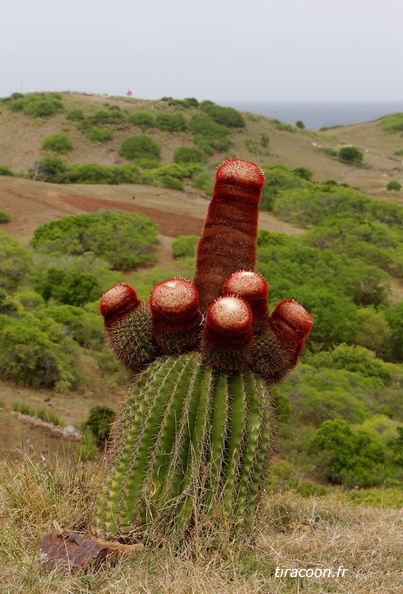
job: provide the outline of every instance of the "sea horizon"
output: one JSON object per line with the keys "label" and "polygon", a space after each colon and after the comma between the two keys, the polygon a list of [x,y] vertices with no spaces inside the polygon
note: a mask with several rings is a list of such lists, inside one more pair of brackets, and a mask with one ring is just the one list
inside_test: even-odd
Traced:
{"label": "sea horizon", "polygon": [[247,101],[229,100],[217,102],[223,106],[230,106],[240,111],[252,113],[281,121],[288,124],[295,125],[297,121],[302,121],[306,129],[319,130],[324,127],[341,125],[345,126],[372,121],[392,113],[403,112],[403,99],[401,100],[345,101]]}

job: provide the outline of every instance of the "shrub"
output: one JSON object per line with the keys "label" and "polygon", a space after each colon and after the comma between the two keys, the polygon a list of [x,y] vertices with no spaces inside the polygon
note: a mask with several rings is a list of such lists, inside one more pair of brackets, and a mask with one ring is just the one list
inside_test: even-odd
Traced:
{"label": "shrub", "polygon": [[175,177],[168,175],[164,175],[159,178],[161,184],[164,188],[177,190],[182,191],[184,190],[184,187],[181,181],[176,177]]}
{"label": "shrub", "polygon": [[313,171],[305,167],[299,167],[292,170],[291,173],[296,175],[310,182],[313,176]]}
{"label": "shrub", "polygon": [[21,282],[27,273],[31,268],[32,258],[31,254],[20,246],[16,240],[4,233],[0,232],[0,287],[1,287],[7,290],[14,290]]}
{"label": "shrub", "polygon": [[97,405],[90,410],[88,419],[85,421],[85,425],[92,433],[95,437],[97,442],[106,441],[109,437],[112,423],[114,422],[116,414],[112,409],[106,406]]}
{"label": "shrub", "polygon": [[148,128],[155,127],[156,124],[154,115],[150,113],[146,112],[135,112],[129,116],[129,122],[135,125],[140,127],[143,132]]}
{"label": "shrub", "polygon": [[277,130],[282,131],[293,132],[291,133],[295,132],[295,128],[292,125],[284,123],[277,119],[272,119],[271,122]]}
{"label": "shrub", "polygon": [[170,132],[179,132],[183,131],[187,129],[187,124],[185,118],[180,114],[174,114],[158,113],[156,117],[156,125],[159,129]]}
{"label": "shrub", "polygon": [[180,146],[175,150],[174,155],[174,161],[177,163],[196,163],[205,161],[205,155],[201,149],[199,148],[187,146]]}
{"label": "shrub", "polygon": [[49,317],[64,326],[66,334],[75,340],[82,347],[98,351],[101,351],[105,344],[103,323],[101,317],[96,313],[88,312],[83,308],[70,305],[53,305],[44,309],[39,315]]}
{"label": "shrub", "polygon": [[85,116],[84,115],[83,111],[80,109],[74,109],[69,111],[66,117],[68,120],[75,121],[79,121],[83,120]]}
{"label": "shrub", "polygon": [[96,112],[92,115],[87,118],[90,125],[95,126],[109,124],[117,124],[121,123],[126,120],[125,114],[119,111],[101,111]]}
{"label": "shrub", "polygon": [[87,133],[86,136],[87,139],[94,142],[105,143],[106,143],[112,140],[112,134],[109,129],[101,128],[90,128]]}
{"label": "shrub", "polygon": [[81,306],[88,302],[94,301],[101,297],[101,292],[96,277],[91,274],[82,272],[75,271],[67,272],[63,270],[55,268],[50,268],[47,273],[47,276],[39,291],[43,298],[47,301],[51,298],[61,303],[74,306]]}
{"label": "shrub", "polygon": [[196,246],[199,240],[199,236],[193,235],[184,235],[179,237],[173,241],[171,247],[174,258],[190,257],[195,257]]}
{"label": "shrub", "polygon": [[386,189],[389,191],[399,191],[402,189],[402,185],[397,181],[396,180],[392,180],[387,184]]}
{"label": "shrub", "polygon": [[201,105],[202,111],[207,114],[217,123],[221,125],[225,126],[229,128],[245,128],[245,121],[241,114],[235,109],[231,107],[222,107],[217,105],[210,101],[204,101]]}
{"label": "shrub", "polygon": [[231,132],[230,129],[217,123],[213,118],[206,114],[197,114],[190,119],[189,127],[193,135],[193,139],[203,151],[205,146],[212,146],[216,143],[226,144],[229,148],[229,136]]}
{"label": "shrub", "polygon": [[41,145],[41,149],[46,151],[50,151],[59,154],[65,154],[73,150],[73,145],[71,141],[67,135],[63,134],[56,134],[48,137],[44,139]]}
{"label": "shrub", "polygon": [[64,336],[62,327],[50,319],[38,319],[30,315],[23,315],[17,318],[5,316],[0,316],[0,377],[35,387],[39,387],[61,389],[68,389],[76,386],[80,379],[80,371],[77,366],[78,356],[78,346],[70,339]]}
{"label": "shrub", "polygon": [[340,419],[325,421],[309,441],[309,451],[316,459],[317,468],[323,478],[335,484],[343,484],[349,487],[365,487],[381,483],[386,475],[383,466],[385,457],[381,439],[374,431],[367,430],[360,426],[353,426]]}
{"label": "shrub", "polygon": [[3,166],[0,166],[0,176],[9,176],[13,177],[14,175],[12,171],[7,167]]}
{"label": "shrub", "polygon": [[115,179],[113,167],[106,167],[93,163],[89,163],[84,165],[74,165],[67,169],[60,179],[61,182],[78,183],[105,184],[114,183]]}
{"label": "shrub", "polygon": [[295,125],[300,129],[305,129],[305,127],[304,123],[300,120],[298,120]]}
{"label": "shrub", "polygon": [[269,144],[270,140],[269,134],[265,132],[264,131],[261,135],[260,139],[260,143],[262,147],[267,148]]}
{"label": "shrub", "polygon": [[351,165],[355,165],[357,166],[362,165],[363,161],[363,153],[354,147],[350,146],[346,146],[341,148],[338,152],[338,159],[343,163]]}
{"label": "shrub", "polygon": [[159,160],[160,148],[149,136],[143,135],[139,135],[137,136],[129,137],[124,140],[119,151],[119,155],[129,160],[144,159],[148,159]]}
{"label": "shrub", "polygon": [[388,133],[398,133],[403,132],[403,113],[399,113],[389,114],[382,119],[381,124],[382,130]]}
{"label": "shrub", "polygon": [[66,166],[60,158],[56,157],[46,157],[34,163],[33,167],[29,172],[32,179],[39,181],[52,182],[58,183],[61,179],[62,174],[66,171]]}
{"label": "shrub", "polygon": [[2,211],[0,211],[0,223],[6,223],[10,222],[11,218],[11,216],[8,212]]}
{"label": "shrub", "polygon": [[90,251],[106,260],[116,269],[129,269],[137,266],[150,264],[155,260],[154,247],[157,236],[157,229],[155,224],[145,215],[138,213],[128,213],[118,210],[114,211],[104,211],[100,213],[69,216],[41,225],[35,230],[31,245],[36,249],[46,253],[60,255],[65,254],[80,255]]}
{"label": "shrub", "polygon": [[22,110],[25,115],[36,118],[49,117],[53,115],[59,111],[63,111],[64,107],[61,101],[55,99],[49,100],[38,98],[28,98],[25,102]]}

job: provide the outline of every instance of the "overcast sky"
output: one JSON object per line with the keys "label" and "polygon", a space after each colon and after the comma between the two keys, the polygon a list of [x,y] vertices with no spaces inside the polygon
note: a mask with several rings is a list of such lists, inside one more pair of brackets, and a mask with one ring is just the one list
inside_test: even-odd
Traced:
{"label": "overcast sky", "polygon": [[403,100],[403,0],[0,0],[1,11],[0,34],[0,98],[17,92],[69,90],[124,95],[129,88],[135,98],[156,99],[167,96],[228,101],[327,100]]}

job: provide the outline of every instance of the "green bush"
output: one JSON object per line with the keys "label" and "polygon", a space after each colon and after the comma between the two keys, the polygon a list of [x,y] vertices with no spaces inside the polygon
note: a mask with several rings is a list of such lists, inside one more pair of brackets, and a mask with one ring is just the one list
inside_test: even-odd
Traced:
{"label": "green bush", "polygon": [[94,127],[89,129],[86,135],[86,138],[91,141],[101,143],[106,143],[112,140],[112,134],[109,129],[102,128],[98,128]]}
{"label": "green bush", "polygon": [[0,287],[6,290],[13,290],[22,282],[26,275],[30,271],[32,264],[32,254],[21,247],[16,240],[4,233],[0,232]]}
{"label": "green bush", "polygon": [[311,180],[313,176],[313,171],[305,167],[299,167],[292,170],[291,169],[291,173],[296,175],[307,181],[311,181]]}
{"label": "green bush", "polygon": [[195,235],[184,235],[179,237],[173,241],[171,247],[173,256],[176,258],[191,257],[195,257],[196,246],[198,242],[199,237]]}
{"label": "green bush", "polygon": [[338,159],[343,163],[351,165],[358,166],[362,165],[363,161],[363,153],[359,150],[354,147],[350,146],[346,146],[341,148],[338,152]]}
{"label": "green bush", "polygon": [[396,113],[387,115],[382,119],[381,124],[382,130],[388,133],[399,133],[403,132],[403,113],[399,112],[401,113]]}
{"label": "green bush", "polygon": [[386,189],[389,191],[399,191],[402,189],[402,185],[397,181],[396,180],[392,180],[387,184]]}
{"label": "green bush", "polygon": [[37,118],[49,117],[59,112],[64,110],[63,103],[57,98],[46,98],[46,96],[36,95],[26,96],[20,97],[10,103],[9,108],[13,111],[22,111],[27,116]]}
{"label": "green bush", "polygon": [[204,170],[199,172],[195,174],[192,180],[192,187],[203,190],[207,196],[211,196],[213,189],[215,181],[214,180],[214,173]]}
{"label": "green bush", "polygon": [[325,421],[309,441],[309,452],[315,458],[317,472],[321,478],[335,484],[342,484],[348,487],[366,487],[382,483],[385,477],[384,463],[385,459],[385,452],[381,440],[377,434],[360,426],[352,426],[341,419]]}
{"label": "green bush", "polygon": [[33,166],[29,172],[31,178],[38,181],[51,182],[57,183],[61,180],[63,175],[67,168],[61,159],[57,157],[47,157],[35,162]]}
{"label": "green bush", "polygon": [[0,176],[6,176],[13,177],[14,175],[12,171],[7,167],[3,166],[0,166]]}
{"label": "green bush", "polygon": [[175,150],[174,155],[174,161],[177,163],[197,163],[205,161],[205,155],[201,149],[199,148],[187,146],[180,146]]}
{"label": "green bush", "polygon": [[[309,182],[304,175],[301,175],[301,169],[305,170],[305,168],[298,168],[298,171],[291,171],[281,165],[274,165],[270,166],[264,166],[263,169],[265,176],[265,183],[262,190],[262,196],[260,204],[260,210],[273,210],[277,195],[283,190],[295,188],[299,188],[312,187],[312,183]],[[306,171],[309,172],[308,168]]]}
{"label": "green bush", "polygon": [[189,122],[189,128],[193,135],[193,140],[205,154],[210,154],[208,149],[219,147],[219,150],[226,150],[230,145],[229,135],[231,134],[231,130],[227,127],[219,124],[211,117],[208,115],[203,113],[194,115]]}
{"label": "green bush", "polygon": [[224,126],[230,128],[245,128],[246,123],[243,117],[236,109],[229,107],[223,107],[219,106],[210,101],[203,101],[200,106],[202,111],[211,117],[216,123]]}
{"label": "green bush", "polygon": [[87,118],[90,126],[101,126],[107,124],[119,124],[125,121],[126,117],[124,113],[115,110],[111,111],[101,111],[96,112],[92,115]]}
{"label": "green bush", "polygon": [[176,190],[183,191],[184,189],[183,183],[176,177],[175,177],[168,175],[164,175],[159,178],[160,182],[160,183],[164,188]]}
{"label": "green bush", "polygon": [[266,148],[269,146],[270,138],[268,133],[264,132],[261,135],[260,139],[260,143],[262,147]]}
{"label": "green bush", "polygon": [[39,319],[30,315],[22,315],[17,318],[0,315],[0,377],[34,387],[53,388],[59,390],[64,390],[76,387],[81,379],[81,372],[78,366],[79,357],[78,348],[75,342],[64,335],[62,327],[49,318]]}
{"label": "green bush", "polygon": [[107,440],[110,434],[112,423],[114,422],[116,414],[112,409],[106,406],[97,405],[90,410],[88,419],[85,422],[85,426],[92,432],[95,437],[97,442],[102,442]]}
{"label": "green bush", "polygon": [[144,159],[148,159],[159,160],[160,150],[159,145],[152,140],[149,136],[143,135],[137,135],[139,136],[128,137],[123,141],[119,151],[119,155],[129,160]]}
{"label": "green bush", "polygon": [[55,268],[50,268],[47,272],[47,276],[39,291],[42,297],[47,301],[51,298],[63,304],[75,306],[81,306],[88,302],[94,301],[100,298],[101,292],[96,277],[91,274],[82,272],[67,272],[63,270]]}
{"label": "green bush", "polygon": [[140,127],[143,132],[147,129],[155,126],[156,124],[154,115],[150,113],[146,112],[135,112],[129,116],[129,122],[135,125]]}
{"label": "green bush", "polygon": [[181,114],[158,113],[156,117],[156,127],[164,131],[173,132],[179,132],[183,131],[187,129],[187,125],[186,120]]}
{"label": "green bush", "polygon": [[4,211],[0,211],[0,223],[7,223],[11,221],[11,216],[8,212]]}
{"label": "green bush", "polygon": [[79,121],[83,120],[85,116],[84,115],[83,111],[80,109],[74,109],[69,111],[66,117],[68,120],[75,121]]}
{"label": "green bush", "polygon": [[155,224],[145,215],[138,213],[128,213],[117,210],[115,211],[104,211],[98,214],[87,214],[65,217],[39,226],[35,231],[31,244],[35,249],[45,253],[59,255],[69,254],[74,255],[80,255],[90,251],[106,260],[116,269],[123,270],[153,263],[155,259],[154,248],[157,236],[157,229]]}
{"label": "green bush", "polygon": [[73,150],[73,145],[71,141],[67,135],[63,134],[56,134],[48,137],[44,139],[41,145],[41,149],[46,151],[50,151],[59,154],[65,154]]}
{"label": "green bush", "polygon": [[42,310],[39,315],[49,317],[64,326],[66,334],[75,340],[82,347],[98,351],[102,350],[105,343],[103,322],[101,317],[98,313],[94,313],[87,311],[83,308],[69,305],[52,305]]}
{"label": "green bush", "polygon": [[295,125],[300,129],[305,129],[305,127],[304,123],[300,120],[298,120]]}
{"label": "green bush", "polygon": [[279,120],[275,118],[276,119],[271,119],[271,122],[277,130],[282,131],[290,132],[294,133],[295,131],[295,127],[289,124],[282,122]]}

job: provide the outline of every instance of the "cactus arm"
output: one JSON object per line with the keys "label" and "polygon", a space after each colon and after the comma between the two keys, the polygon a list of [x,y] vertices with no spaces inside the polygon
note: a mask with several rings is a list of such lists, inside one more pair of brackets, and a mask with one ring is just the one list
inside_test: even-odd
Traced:
{"label": "cactus arm", "polygon": [[218,169],[216,175],[216,182],[212,199],[210,203],[201,238],[197,246],[196,269],[194,281],[200,295],[200,308],[204,312],[210,303],[222,294],[222,287],[225,280],[231,273],[241,269],[253,270],[256,262],[256,241],[258,218],[258,207],[260,199],[260,192],[264,182],[264,175],[260,168],[249,162],[232,159],[222,164]]}

